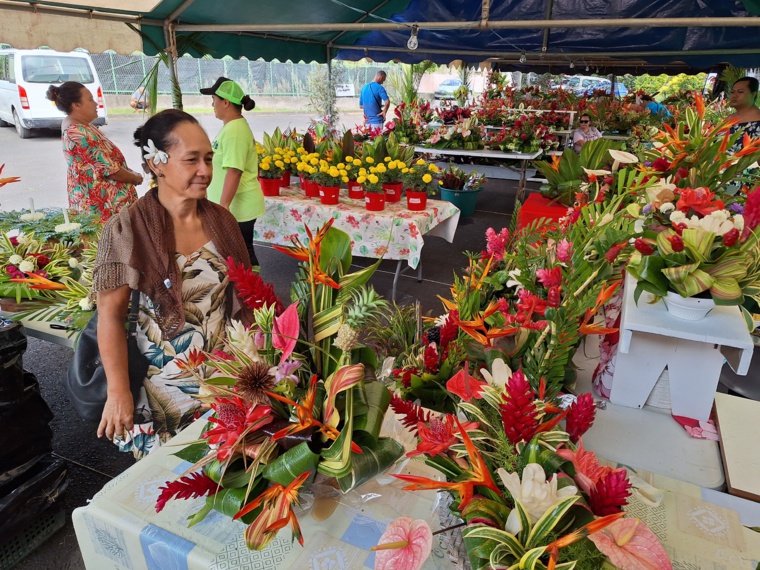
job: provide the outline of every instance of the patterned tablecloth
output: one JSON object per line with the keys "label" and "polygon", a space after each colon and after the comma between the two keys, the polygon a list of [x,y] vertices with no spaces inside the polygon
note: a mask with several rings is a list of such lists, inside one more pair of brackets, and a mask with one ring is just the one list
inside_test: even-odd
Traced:
{"label": "patterned tablecloth", "polygon": [[335,219],[334,226],[348,233],[351,238],[353,255],[362,257],[407,260],[410,267],[414,269],[418,266],[425,236],[432,235],[442,237],[451,243],[455,235],[460,213],[458,208],[449,202],[428,199],[426,211],[408,211],[405,199],[397,203],[386,203],[385,210],[380,212],[366,211],[363,201],[350,199],[341,194],[339,205],[330,206],[322,205],[318,198],[307,198],[300,189],[290,187],[282,189],[280,197],[266,197],[266,213],[256,220],[254,240],[280,245],[291,245],[290,236],[297,236],[304,243],[306,239],[305,224],[314,232],[331,217]]}

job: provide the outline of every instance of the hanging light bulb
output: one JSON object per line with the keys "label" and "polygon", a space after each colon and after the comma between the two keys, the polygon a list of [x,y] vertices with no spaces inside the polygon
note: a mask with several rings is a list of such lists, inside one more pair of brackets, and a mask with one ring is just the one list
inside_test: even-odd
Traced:
{"label": "hanging light bulb", "polygon": [[572,60],[569,65],[569,66],[572,70],[575,66],[574,62]]}
{"label": "hanging light bulb", "polygon": [[521,64],[525,64],[527,60],[527,57],[525,53],[522,53],[519,59],[519,61]]}
{"label": "hanging light bulb", "polygon": [[596,70],[596,74],[599,74],[599,69],[597,66]]}
{"label": "hanging light bulb", "polygon": [[589,67],[590,66],[586,65],[585,70],[587,72],[589,71]]}
{"label": "hanging light bulb", "polygon": [[417,35],[419,29],[417,25],[414,25],[412,28],[411,35],[407,43],[407,48],[410,50],[416,50],[418,47],[418,42]]}

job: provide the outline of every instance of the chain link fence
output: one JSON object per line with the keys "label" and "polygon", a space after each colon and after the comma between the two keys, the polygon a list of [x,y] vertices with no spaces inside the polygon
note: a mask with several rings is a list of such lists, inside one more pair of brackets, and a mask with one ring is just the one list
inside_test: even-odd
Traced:
{"label": "chain link fence", "polygon": [[[178,61],[178,77],[183,95],[200,95],[199,89],[212,86],[218,77],[225,76],[238,82],[245,91],[255,96],[292,97],[309,97],[309,77],[325,65],[316,63],[266,62],[262,60],[202,59],[181,56]],[[159,58],[142,55],[122,55],[112,52],[90,54],[106,94],[117,95],[128,95],[133,93],[156,63]],[[333,62],[335,76],[339,83],[353,84],[357,95],[365,83],[370,82],[379,69],[388,69],[394,65],[365,64],[350,62]],[[171,86],[168,68],[159,63],[158,86],[159,94],[171,94]]]}

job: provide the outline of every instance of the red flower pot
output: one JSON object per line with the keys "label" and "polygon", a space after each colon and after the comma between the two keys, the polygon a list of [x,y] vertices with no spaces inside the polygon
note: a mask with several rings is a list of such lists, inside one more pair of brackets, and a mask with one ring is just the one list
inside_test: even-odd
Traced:
{"label": "red flower pot", "polygon": [[420,191],[412,189],[406,189],[407,204],[407,208],[412,211],[422,211],[426,209],[427,195],[427,191]]}
{"label": "red flower pot", "polygon": [[285,187],[290,186],[291,180],[291,172],[289,171],[284,171],[280,180],[281,180],[281,187]]}
{"label": "red flower pot", "polygon": [[403,186],[402,181],[397,183],[386,183],[382,184],[382,187],[385,192],[386,202],[399,202],[401,198]]}
{"label": "red flower pot", "polygon": [[318,190],[321,203],[324,205],[337,205],[339,202],[339,194],[340,186],[331,186],[327,187],[323,186],[318,186]]}
{"label": "red flower pot", "polygon": [[348,185],[348,197],[352,199],[364,199],[364,190],[362,185],[357,183],[355,180],[349,180]]}
{"label": "red flower pot", "polygon": [[376,192],[365,192],[365,198],[364,196],[366,210],[371,211],[383,211],[385,206],[386,197],[384,193]]}
{"label": "red flower pot", "polygon": [[264,196],[279,196],[280,191],[281,178],[270,179],[259,177],[258,179]]}
{"label": "red flower pot", "polygon": [[311,180],[305,179],[302,186],[307,197],[314,197],[319,198],[319,188],[316,182]]}

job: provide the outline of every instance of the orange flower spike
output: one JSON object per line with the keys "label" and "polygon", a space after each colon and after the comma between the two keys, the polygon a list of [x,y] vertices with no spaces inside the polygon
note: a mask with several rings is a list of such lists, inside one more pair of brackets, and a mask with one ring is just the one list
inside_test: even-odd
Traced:
{"label": "orange flower spike", "polygon": [[701,94],[697,93],[695,96],[695,105],[697,113],[700,119],[704,118],[705,109],[705,105],[704,100]]}
{"label": "orange flower spike", "polygon": [[592,314],[596,314],[599,308],[605,304],[614,294],[616,290],[619,286],[622,280],[618,280],[608,287],[607,288],[603,287],[602,288],[599,293],[594,307],[592,310]]}
{"label": "orange flower spike", "polygon": [[559,550],[609,526],[610,524],[626,515],[624,511],[599,518],[589,523],[569,534],[553,542],[547,546],[547,550],[551,551],[555,549]]}
{"label": "orange flower spike", "polygon": [[556,155],[552,155],[551,158],[551,162],[550,167],[557,172],[559,172],[560,158],[560,156]]}
{"label": "orange flower spike", "polygon": [[719,149],[719,153],[725,153],[727,146],[729,140],[731,136],[731,134],[730,130],[725,133],[723,140]]}
{"label": "orange flower spike", "polygon": [[14,278],[10,279],[11,282],[20,283],[27,283],[31,289],[38,290],[67,290],[66,286],[60,283],[57,283],[40,275],[32,273],[25,278]]}
{"label": "orange flower spike", "polygon": [[470,486],[468,499],[466,503],[463,497],[461,507],[463,508],[472,496],[474,486],[484,486],[490,489],[499,495],[502,495],[501,490],[497,487],[492,478],[489,470],[483,459],[481,454],[474,444],[456,416],[453,417],[461,436],[469,458],[474,467],[470,472],[474,477],[471,481],[472,485]]}
{"label": "orange flower spike", "polygon": [[[0,187],[2,187],[8,184],[17,182],[21,181],[19,177],[10,177],[6,178],[0,178]],[[1,165],[0,166],[0,174],[2,174],[2,172],[5,166],[5,164]]]}

